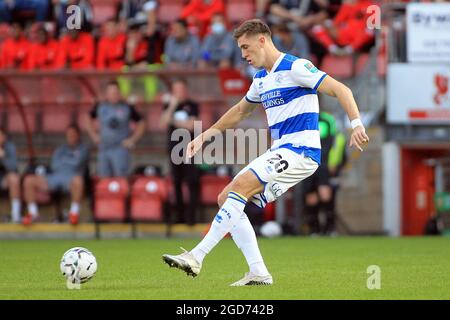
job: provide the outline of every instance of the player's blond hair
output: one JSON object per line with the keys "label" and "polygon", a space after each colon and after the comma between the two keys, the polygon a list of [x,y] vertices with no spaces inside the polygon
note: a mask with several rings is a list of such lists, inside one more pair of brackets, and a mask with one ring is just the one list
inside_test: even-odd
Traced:
{"label": "player's blond hair", "polygon": [[234,31],[233,37],[236,40],[245,35],[250,36],[255,35],[262,34],[270,38],[271,36],[271,31],[269,27],[266,23],[259,19],[252,19],[244,22],[237,28]]}

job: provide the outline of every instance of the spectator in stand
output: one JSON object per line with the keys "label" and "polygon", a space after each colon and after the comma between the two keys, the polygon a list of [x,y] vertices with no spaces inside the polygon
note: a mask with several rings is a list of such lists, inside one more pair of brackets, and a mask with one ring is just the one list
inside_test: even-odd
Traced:
{"label": "spectator in stand", "polygon": [[258,19],[266,20],[266,16],[268,9],[270,1],[271,0],[256,0],[255,4],[256,6],[255,18],[260,18]]}
{"label": "spectator in stand", "polygon": [[317,25],[313,28],[313,33],[317,40],[331,53],[337,55],[348,55],[360,50],[372,43],[374,39],[374,31],[367,28],[367,21],[371,13],[366,11],[369,6],[374,4],[373,0],[347,0],[340,8],[337,14],[333,20],[326,20],[323,24]]}
{"label": "spectator in stand", "polygon": [[120,71],[125,64],[125,56],[126,34],[119,32],[118,23],[113,19],[109,19],[103,26],[103,34],[100,39],[98,44],[97,57],[97,61],[96,65],[98,70],[103,70],[107,69],[111,70]]}
{"label": "spectator in stand", "polygon": [[212,16],[216,13],[220,13],[225,14],[225,4],[223,0],[192,0],[186,4],[181,13],[181,18],[186,20],[189,26],[190,31],[201,38],[203,38],[211,21]]}
{"label": "spectator in stand", "polygon": [[[135,107],[123,102],[121,97],[118,82],[112,81],[107,84],[105,95],[105,101],[98,104],[93,108],[86,124],[87,131],[94,143],[99,146],[99,150],[97,166],[97,174],[102,177],[127,177],[129,169],[129,150],[132,149],[145,132],[145,124],[141,114],[136,111]],[[133,131],[130,130],[130,121],[136,122],[137,125]],[[100,130],[98,134],[94,121],[98,119]]]}
{"label": "spectator in stand", "polygon": [[76,29],[68,30],[67,34],[63,36],[60,42],[60,59],[59,66],[66,67],[75,70],[84,70],[93,68],[94,62],[94,55],[95,51],[94,40],[90,33],[80,31]]}
{"label": "spectator in stand", "polygon": [[[129,28],[127,36],[125,58],[126,66],[121,70],[126,71],[132,70],[149,71],[154,71],[160,69],[162,64],[163,40],[158,30],[152,36],[146,36],[147,25],[143,24],[132,24]],[[143,85],[145,97],[145,101],[152,101],[158,92],[158,77],[151,75],[147,75],[139,77],[119,77],[120,90],[123,96],[128,96],[131,92],[132,88],[136,87],[132,82],[134,81],[138,87]]]}
{"label": "spectator in stand", "polygon": [[30,69],[33,70],[37,69],[40,70],[54,70],[60,68],[59,47],[60,47],[59,42],[49,37],[48,33],[44,26],[40,26],[37,32],[37,43],[32,44],[30,52]]}
{"label": "spectator in stand", "polygon": [[211,66],[209,67],[230,68],[232,65],[233,54],[236,45],[232,35],[228,32],[224,15],[221,13],[215,13],[212,18],[210,28],[210,32],[203,41],[201,49],[201,59],[199,62],[199,67],[204,67]]}
{"label": "spectator in stand", "polygon": [[48,17],[49,11],[50,0],[0,0],[0,23],[4,22],[8,23],[12,23],[12,15],[14,11],[30,10],[35,12],[35,20],[40,22],[47,21]]}
{"label": "spectator in stand", "polygon": [[171,34],[166,41],[164,50],[165,62],[169,68],[195,67],[198,61],[200,52],[200,43],[198,37],[189,33],[186,21],[182,19],[178,19],[171,25]]}
{"label": "spectator in stand", "polygon": [[[187,143],[193,139],[194,121],[198,120],[199,112],[198,104],[189,98],[187,84],[183,79],[178,79],[171,83],[171,93],[168,97],[164,107],[164,111],[160,119],[160,124],[162,128],[167,130],[168,146],[168,152],[171,159],[171,170],[175,190],[176,206],[178,217],[176,222],[181,223],[195,224],[196,220],[196,211],[198,207],[199,191],[199,179],[200,175],[199,168],[189,160],[188,162],[183,161],[180,163],[175,160],[184,159],[185,155],[181,152],[186,149]],[[190,140],[183,140],[184,135],[177,140],[173,140],[172,134],[177,128],[189,132]],[[189,192],[189,201],[186,209],[184,205],[182,186],[183,182],[187,184]],[[178,149],[179,153],[177,154],[174,148],[179,146],[183,141],[186,142],[183,148]],[[177,159],[172,158],[177,156]]]}
{"label": "spectator in stand", "polygon": [[311,30],[313,26],[323,23],[327,19],[332,18],[343,0],[272,0],[269,9],[270,10],[269,21],[275,24],[279,24],[285,21],[288,23],[288,27],[292,30],[297,30],[303,32],[308,38],[311,52],[317,59],[318,65],[327,52],[323,47],[311,34]]}
{"label": "spectator in stand", "polygon": [[157,26],[157,10],[158,2],[155,0],[122,0],[118,16],[121,24],[126,26],[137,25],[146,25],[145,31],[145,35],[149,37],[153,36],[155,34]]}
{"label": "spectator in stand", "polygon": [[328,0],[272,0],[270,6],[270,15],[269,19],[272,23],[277,24],[287,21],[291,30],[299,29],[305,31],[309,30],[312,26],[323,22],[328,17],[327,10]]}
{"label": "spectator in stand", "polygon": [[1,60],[0,64],[3,69],[10,69],[29,70],[30,48],[31,44],[25,36],[23,29],[21,25],[17,23],[12,23],[10,31],[10,37],[5,40],[1,48],[0,60]]}
{"label": "spectator in stand", "polygon": [[310,50],[308,41],[306,37],[302,33],[298,31],[294,31],[290,30],[286,23],[282,23],[273,27],[274,34],[273,41],[275,45],[280,51],[291,54],[295,56],[307,59],[310,59]]}
{"label": "spectator in stand", "polygon": [[87,145],[81,142],[81,132],[77,125],[70,125],[66,131],[66,143],[58,147],[54,152],[52,156],[51,167],[51,173],[44,175],[37,175],[35,174],[26,176],[24,182],[24,195],[28,208],[28,213],[23,219],[23,225],[31,225],[39,216],[38,208],[36,202],[36,194],[38,190],[49,191],[63,190],[65,192],[70,193],[72,201],[69,212],[69,222],[74,225],[78,223],[79,217],[80,204],[83,196],[84,184],[84,175],[87,167],[89,156],[89,149]]}
{"label": "spectator in stand", "polygon": [[17,157],[16,148],[13,142],[9,140],[5,130],[0,127],[0,184],[2,189],[8,189],[11,203],[11,221],[14,223],[20,223],[21,217],[20,181],[20,178],[17,172]]}
{"label": "spectator in stand", "polygon": [[147,64],[148,50],[148,45],[149,45],[144,36],[139,25],[135,25],[130,27],[126,40],[125,59],[126,65],[133,69],[145,69]]}
{"label": "spectator in stand", "polygon": [[93,27],[93,18],[94,20],[93,10],[91,4],[89,0],[52,0],[53,4],[53,11],[54,17],[56,24],[57,33],[59,34],[67,30],[67,24],[68,18],[74,13],[70,11],[67,13],[67,8],[72,5],[76,5],[80,9],[82,25],[80,30],[86,32],[91,32]]}

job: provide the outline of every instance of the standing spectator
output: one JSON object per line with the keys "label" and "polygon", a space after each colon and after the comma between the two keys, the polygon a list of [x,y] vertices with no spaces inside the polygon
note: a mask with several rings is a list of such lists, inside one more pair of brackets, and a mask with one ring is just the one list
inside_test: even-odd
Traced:
{"label": "standing spectator", "polygon": [[166,42],[164,51],[165,57],[165,63],[171,68],[195,67],[199,58],[200,44],[198,37],[189,33],[186,21],[182,19],[178,19],[172,24],[171,33]]}
{"label": "standing spectator", "polygon": [[206,30],[211,21],[212,16],[217,13],[225,14],[225,5],[223,0],[191,0],[183,9],[181,13],[181,18],[186,20],[189,26],[198,31],[193,32],[201,38],[206,34]]}
{"label": "standing spectator", "polygon": [[372,42],[374,38],[374,32],[367,28],[367,20],[371,14],[367,12],[367,8],[374,3],[372,0],[347,0],[340,8],[337,14],[333,20],[326,20],[323,24],[313,27],[313,33],[317,40],[331,53],[337,55],[347,55],[359,50]]}
{"label": "standing spectator", "polygon": [[81,142],[81,133],[79,128],[75,125],[70,125],[66,131],[66,143],[58,147],[53,153],[51,163],[51,173],[44,175],[27,175],[24,181],[24,195],[28,208],[28,213],[23,219],[23,225],[31,225],[39,217],[38,208],[36,202],[36,194],[38,190],[47,191],[52,191],[61,190],[70,193],[72,201],[69,212],[69,222],[74,225],[78,223],[79,218],[80,204],[83,196],[84,186],[84,175],[87,167],[89,155],[89,149],[87,145]]}
{"label": "standing spectator", "polygon": [[13,142],[9,140],[4,129],[0,128],[0,181],[2,189],[8,189],[11,203],[11,221],[14,223],[20,223],[21,215],[20,184],[20,178],[17,172],[17,157],[16,148]]}
{"label": "standing spectator", "polygon": [[30,52],[30,69],[33,70],[37,69],[40,70],[54,70],[60,67],[59,46],[60,48],[59,42],[49,37],[49,35],[45,28],[42,25],[37,32],[37,43],[32,44]]}
{"label": "standing spectator", "polygon": [[328,165],[330,176],[330,185],[332,189],[331,201],[330,210],[328,221],[327,232],[331,235],[336,233],[335,225],[336,215],[336,205],[337,193],[340,187],[340,175],[347,161],[346,146],[346,138],[344,132],[337,132],[334,141],[334,143],[329,153]]}
{"label": "standing spectator", "polygon": [[31,43],[27,40],[22,29],[21,25],[17,23],[13,23],[11,27],[10,37],[5,40],[1,48],[2,49],[0,58],[1,62],[0,65],[5,69],[10,69],[29,70],[29,60]]}
{"label": "standing spectator", "polygon": [[129,26],[139,24],[146,24],[145,35],[151,37],[156,31],[157,23],[157,15],[156,11],[159,3],[155,0],[122,0],[119,12],[119,18],[122,25]]}
{"label": "standing spectator", "polygon": [[67,30],[67,24],[68,18],[74,13],[66,13],[69,6],[75,5],[79,8],[81,16],[81,21],[82,25],[80,30],[86,32],[90,32],[92,31],[94,15],[93,14],[93,10],[91,4],[89,0],[53,0],[53,11],[54,17],[56,24],[57,33],[59,34],[62,32]]}
{"label": "standing spectator", "polygon": [[66,35],[61,39],[60,44],[60,60],[59,65],[75,70],[83,70],[93,68],[94,62],[94,52],[95,54],[94,40],[91,34],[74,29],[68,31]]}
{"label": "standing spectator", "polygon": [[281,24],[277,25],[273,28],[274,34],[273,41],[275,45],[280,51],[288,53],[298,57],[309,59],[310,55],[309,43],[306,37],[302,33],[298,31],[294,31],[290,30],[286,23]]}
{"label": "standing spectator", "polygon": [[35,20],[41,22],[47,21],[48,17],[50,0],[0,0],[0,23],[3,22],[9,23],[12,22],[12,15],[13,11],[32,10],[35,14]]}
{"label": "standing spectator", "polygon": [[118,25],[114,19],[109,19],[103,26],[103,34],[100,39],[98,44],[97,59],[97,69],[102,70],[107,69],[119,71],[125,64],[125,54],[126,34],[119,32]]}
{"label": "standing spectator", "polygon": [[[311,234],[316,235],[320,233],[325,234],[329,234],[334,231],[334,216],[332,198],[332,191],[330,183],[330,175],[328,165],[329,154],[334,142],[336,132],[335,119],[331,114],[321,111],[319,114],[319,125],[321,148],[321,163],[315,173],[303,181],[303,190],[305,194],[305,211]],[[322,207],[326,217],[325,227],[320,225],[319,212]]]}
{"label": "standing spectator", "polygon": [[236,45],[232,36],[228,31],[227,28],[224,16],[220,13],[216,13],[212,18],[210,28],[210,33],[203,41],[201,49],[201,59],[199,62],[200,67],[210,66],[222,68],[230,68],[232,65],[233,54]]}
{"label": "standing spectator", "polygon": [[[97,167],[97,175],[104,177],[124,177],[128,175],[129,165],[129,150],[132,149],[145,132],[145,124],[141,115],[137,112],[135,108],[122,101],[119,89],[119,85],[116,81],[112,81],[107,84],[105,97],[105,101],[100,103],[93,108],[87,122],[87,131],[94,143],[99,145],[99,151]],[[131,121],[137,122],[137,126],[131,134],[130,125]],[[100,133],[96,132],[94,121],[96,118],[100,126]]]}
{"label": "standing spectator", "polygon": [[[163,128],[168,130],[168,148],[169,156],[184,160],[185,154],[172,154],[174,147],[180,144],[183,140],[172,140],[172,133],[177,129],[183,129],[188,131],[190,136],[190,141],[193,140],[194,121],[198,120],[199,111],[198,104],[189,98],[188,93],[187,84],[183,79],[178,79],[171,84],[171,93],[160,120],[160,123]],[[198,208],[199,190],[199,169],[193,164],[189,162],[185,163],[175,164],[173,159],[171,158],[171,168],[175,190],[176,205],[178,216],[178,223],[187,223],[192,226],[196,221],[196,209]],[[189,192],[189,202],[186,211],[183,201],[183,197],[182,186],[183,182],[187,183]],[[186,140],[186,147],[188,142]],[[181,151],[186,149],[184,147]]]}

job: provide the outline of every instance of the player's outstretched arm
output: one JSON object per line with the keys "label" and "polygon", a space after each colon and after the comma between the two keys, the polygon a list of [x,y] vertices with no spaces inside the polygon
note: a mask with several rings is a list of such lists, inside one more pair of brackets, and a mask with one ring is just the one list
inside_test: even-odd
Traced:
{"label": "player's outstretched arm", "polygon": [[362,147],[369,142],[369,138],[366,133],[363,125],[360,119],[360,116],[358,108],[352,92],[347,86],[340,82],[327,75],[319,86],[318,91],[333,97],[336,97],[347,114],[351,122],[353,130],[350,140],[350,146],[355,146],[361,151],[363,151]]}
{"label": "player's outstretched arm", "polygon": [[210,139],[214,136],[220,133],[229,128],[234,128],[237,124],[250,115],[258,104],[254,103],[250,103],[244,98],[232,107],[213,125],[208,129],[198,136],[192,141],[188,144],[187,149],[187,155],[186,155],[188,159],[194,156],[201,148],[204,142]]}

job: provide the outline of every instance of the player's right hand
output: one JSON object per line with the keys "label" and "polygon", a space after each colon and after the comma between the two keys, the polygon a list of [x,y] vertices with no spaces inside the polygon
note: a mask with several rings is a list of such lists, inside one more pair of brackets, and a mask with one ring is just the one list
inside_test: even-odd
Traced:
{"label": "player's right hand", "polygon": [[193,157],[201,148],[203,144],[203,134],[201,134],[198,136],[188,144],[186,154],[186,158],[189,159]]}

